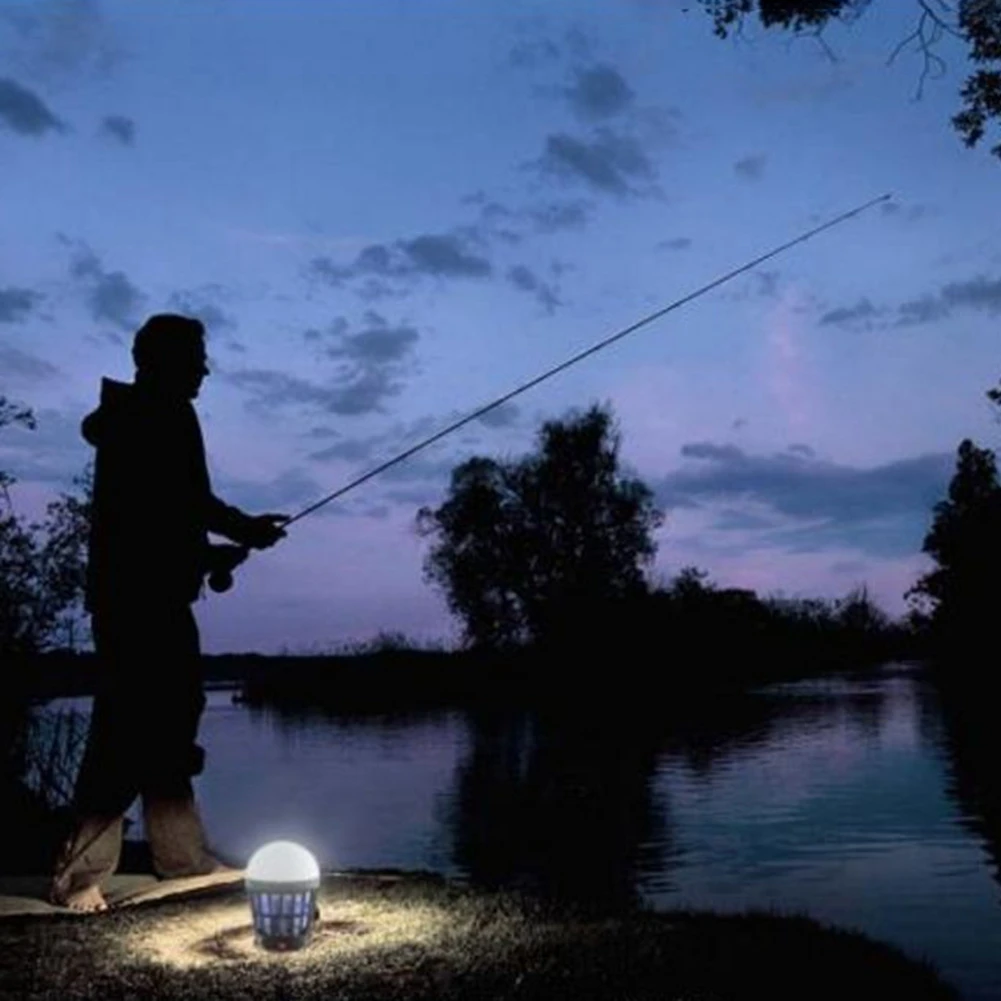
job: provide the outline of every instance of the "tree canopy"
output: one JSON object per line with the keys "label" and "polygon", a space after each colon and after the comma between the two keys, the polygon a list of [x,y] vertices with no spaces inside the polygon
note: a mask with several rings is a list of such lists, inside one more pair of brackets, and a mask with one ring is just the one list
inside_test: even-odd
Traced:
{"label": "tree canopy", "polygon": [[425,578],[445,592],[450,609],[463,621],[466,642],[477,647],[549,640],[591,604],[647,592],[645,572],[657,551],[652,535],[663,519],[648,486],[619,474],[619,438],[609,409],[595,405],[584,413],[543,423],[535,452],[513,462],[475,456],[453,470],[448,497],[437,509],[422,508],[417,517],[419,533],[435,540],[425,562]]}
{"label": "tree canopy", "polygon": [[952,643],[976,640],[987,626],[992,626],[1001,604],[998,599],[996,576],[1001,550],[1001,495],[994,453],[966,439],[959,444],[956,470],[949,487],[948,498],[935,505],[932,525],[924,540],[922,551],[934,558],[936,567],[921,577],[907,593],[907,599],[938,635]]}
{"label": "tree canopy", "polygon": [[[1001,0],[913,0],[916,21],[914,29],[889,56],[888,64],[911,43],[922,54],[923,64],[917,95],[921,96],[923,85],[929,75],[941,75],[946,65],[933,49],[946,34],[965,41],[969,47],[969,60],[976,68],[967,78],[960,94],[964,106],[950,121],[968,147],[977,146],[991,122],[1001,124]],[[871,0],[698,0],[713,18],[715,34],[724,39],[733,30],[740,31],[747,18],[756,13],[763,27],[789,30],[796,34],[811,34],[819,40],[832,59],[834,55],[822,38],[823,29],[832,20],[846,22],[857,21],[870,5]],[[1001,142],[991,149],[992,154],[1001,159]]]}

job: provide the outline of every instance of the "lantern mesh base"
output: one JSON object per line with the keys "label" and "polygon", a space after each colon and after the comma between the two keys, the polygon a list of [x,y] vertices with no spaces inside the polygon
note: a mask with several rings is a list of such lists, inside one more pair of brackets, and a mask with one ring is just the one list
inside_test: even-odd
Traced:
{"label": "lantern mesh base", "polygon": [[252,912],[255,942],[262,948],[272,951],[290,951],[303,948],[311,939],[315,922],[319,915],[316,903],[316,890],[288,892],[253,891],[249,894]]}

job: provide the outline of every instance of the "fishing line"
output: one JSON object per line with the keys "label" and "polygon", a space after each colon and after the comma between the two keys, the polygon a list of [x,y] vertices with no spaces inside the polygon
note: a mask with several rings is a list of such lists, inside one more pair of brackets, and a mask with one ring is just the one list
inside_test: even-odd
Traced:
{"label": "fishing line", "polygon": [[286,527],[341,496],[396,464],[406,459],[454,431],[576,363],[630,334],[649,323],[714,289],[742,273],[825,230],[834,226],[878,203],[891,198],[892,194],[885,194],[821,225],[709,283],[570,358],[445,428],[362,475],[306,508],[283,523],[282,527]]}

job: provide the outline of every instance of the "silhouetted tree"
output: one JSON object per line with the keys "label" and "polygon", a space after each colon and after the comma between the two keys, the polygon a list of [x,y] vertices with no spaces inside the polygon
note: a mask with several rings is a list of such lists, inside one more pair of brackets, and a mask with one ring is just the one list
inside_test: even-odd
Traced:
{"label": "silhouetted tree", "polygon": [[585,612],[611,600],[645,594],[649,587],[644,573],[656,551],[652,535],[664,516],[655,507],[651,490],[640,481],[619,475],[618,438],[609,409],[595,405],[583,414],[545,423],[538,436],[538,450],[516,462],[474,457],[453,470],[449,496],[438,509],[422,508],[417,517],[418,532],[436,540],[425,562],[425,578],[445,592],[451,610],[463,620],[466,641],[471,645],[491,646],[547,640],[578,628],[588,621]]}
{"label": "silhouetted tree", "polygon": [[997,568],[1001,557],[1001,494],[993,451],[976,447],[968,438],[959,445],[956,471],[950,483],[948,499],[935,504],[933,522],[921,549],[935,560],[936,567],[921,577],[905,596],[928,621],[933,633],[951,642],[973,641],[993,624],[993,618],[1001,608],[996,583]]}
{"label": "silhouetted tree", "polygon": [[[82,475],[73,479],[79,493],[64,493],[55,501],[48,503],[46,521],[28,523],[15,511],[9,488],[16,484],[16,477],[0,469],[0,489],[4,494],[0,506],[0,654],[34,654],[56,646],[74,646],[84,628],[82,606],[92,474],[92,466],[88,465]],[[0,397],[0,428],[17,423],[34,431],[37,422],[30,408],[18,408],[4,397]]]}
{"label": "silhouetted tree", "polygon": [[[946,64],[932,49],[947,34],[965,41],[969,46],[969,60],[979,67],[968,77],[960,93],[964,103],[962,110],[952,118],[952,124],[969,148],[979,143],[991,119],[1001,122],[1001,0],[959,0],[958,4],[944,0],[916,0],[916,27],[889,56],[888,64],[911,42],[924,58],[917,95],[921,96],[925,79],[931,74],[941,76]],[[755,13],[763,25],[815,36],[830,57],[835,58],[821,35],[830,20],[849,22],[857,20],[870,5],[870,0],[698,0],[713,17],[715,33],[724,39],[733,28],[740,32],[747,17]],[[1000,143],[990,151],[1001,159]]]}

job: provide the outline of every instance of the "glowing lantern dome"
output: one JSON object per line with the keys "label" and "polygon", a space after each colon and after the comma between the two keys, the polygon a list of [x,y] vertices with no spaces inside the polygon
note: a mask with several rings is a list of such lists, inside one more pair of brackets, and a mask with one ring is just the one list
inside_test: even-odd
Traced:
{"label": "glowing lantern dome", "polygon": [[247,865],[245,883],[251,903],[255,940],[259,946],[272,951],[288,951],[303,948],[311,938],[315,921],[319,916],[315,900],[320,882],[320,870],[315,858],[304,847],[289,841],[274,841],[263,846],[254,853]]}

